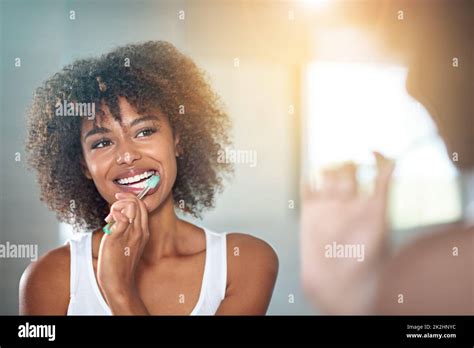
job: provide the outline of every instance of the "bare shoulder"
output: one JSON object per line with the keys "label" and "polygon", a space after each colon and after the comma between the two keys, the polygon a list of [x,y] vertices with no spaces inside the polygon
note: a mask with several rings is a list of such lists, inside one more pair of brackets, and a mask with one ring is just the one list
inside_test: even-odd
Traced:
{"label": "bare shoulder", "polygon": [[254,278],[267,279],[274,283],[278,272],[278,268],[279,264],[277,255],[273,248],[267,243],[260,239],[247,234],[239,233],[229,233],[227,236],[227,255],[229,275],[229,282],[233,279]]}
{"label": "bare shoulder", "polygon": [[278,258],[276,253],[270,245],[262,240],[246,234],[238,233],[227,233],[227,285],[225,297],[215,315],[264,315],[268,308],[272,295],[278,272]]}
{"label": "bare shoulder", "polygon": [[69,244],[50,251],[28,266],[24,272],[20,280],[20,314],[27,315],[66,315],[69,301],[70,254]]}

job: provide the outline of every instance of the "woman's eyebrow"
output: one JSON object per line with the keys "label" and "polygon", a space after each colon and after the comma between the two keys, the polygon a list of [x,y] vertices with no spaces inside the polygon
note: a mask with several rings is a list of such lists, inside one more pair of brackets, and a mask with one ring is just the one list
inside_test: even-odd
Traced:
{"label": "woman's eyebrow", "polygon": [[151,120],[160,122],[160,118],[158,116],[154,115],[145,115],[141,117],[136,119],[131,122],[129,127],[132,127],[142,122],[148,121]]}
{"label": "woman's eyebrow", "polygon": [[95,127],[92,129],[84,136],[83,141],[84,141],[89,137],[96,134],[105,134],[110,132],[111,131],[107,128],[101,127]]}
{"label": "woman's eyebrow", "polygon": [[[160,118],[158,116],[154,115],[145,115],[143,116],[138,118],[132,121],[128,127],[132,127],[140,123],[145,122],[151,120],[160,122]],[[103,134],[110,133],[110,129],[103,127],[94,127],[84,136],[83,141],[84,141],[89,137],[96,134]]]}

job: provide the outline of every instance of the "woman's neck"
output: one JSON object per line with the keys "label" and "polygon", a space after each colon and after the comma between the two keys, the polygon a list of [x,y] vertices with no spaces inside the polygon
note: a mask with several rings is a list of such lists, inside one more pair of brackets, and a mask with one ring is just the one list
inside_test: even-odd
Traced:
{"label": "woman's neck", "polygon": [[178,218],[175,213],[172,195],[170,194],[166,200],[154,211],[148,215],[148,222],[150,233],[149,239],[142,254],[142,260],[147,264],[155,264],[160,261],[163,257],[173,256],[178,254],[177,237],[177,232],[179,229],[182,222]]}

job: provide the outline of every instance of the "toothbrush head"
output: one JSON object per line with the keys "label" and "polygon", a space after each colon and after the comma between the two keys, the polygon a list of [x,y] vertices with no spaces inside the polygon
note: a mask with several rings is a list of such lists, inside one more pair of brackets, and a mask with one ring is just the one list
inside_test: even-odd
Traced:
{"label": "toothbrush head", "polygon": [[158,175],[153,175],[147,182],[147,187],[151,189],[155,188],[158,184],[160,180],[160,176]]}

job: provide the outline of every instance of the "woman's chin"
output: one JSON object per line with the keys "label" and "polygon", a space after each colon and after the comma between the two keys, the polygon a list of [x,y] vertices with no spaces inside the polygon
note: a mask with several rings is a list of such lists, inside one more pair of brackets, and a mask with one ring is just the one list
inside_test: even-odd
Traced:
{"label": "woman's chin", "polygon": [[168,200],[169,194],[167,198],[162,197],[161,192],[159,189],[159,185],[156,191],[154,192],[145,196],[142,200],[147,208],[147,210],[149,214],[153,212],[157,211],[163,207],[166,203]]}

